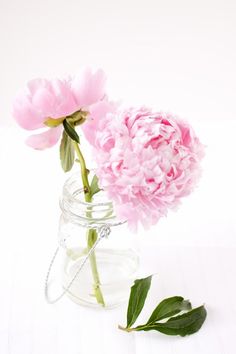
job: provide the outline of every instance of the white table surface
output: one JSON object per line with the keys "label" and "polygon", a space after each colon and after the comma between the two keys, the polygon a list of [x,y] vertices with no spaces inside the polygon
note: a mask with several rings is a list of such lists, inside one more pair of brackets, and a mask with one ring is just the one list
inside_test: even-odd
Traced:
{"label": "white table surface", "polygon": [[140,322],[148,316],[155,305],[165,297],[176,295],[181,295],[191,300],[194,307],[205,303],[208,313],[206,322],[198,333],[185,338],[165,336],[157,332],[135,333],[125,333],[117,329],[118,324],[125,324],[127,303],[117,309],[103,311],[80,307],[66,298],[55,305],[48,305],[45,301],[43,291],[44,280],[49,261],[57,242],[57,225],[59,213],[58,198],[64,176],[60,170],[56,148],[46,152],[36,152],[24,146],[22,138],[17,129],[1,128],[0,133],[0,158],[1,174],[0,181],[1,210],[0,285],[0,354],[106,354],[110,353],[135,354],[184,354],[235,354],[236,314],[236,243],[235,212],[235,122],[229,120],[227,137],[221,138],[221,123],[215,121],[214,132],[210,128],[211,124],[199,124],[199,134],[208,146],[204,166],[204,172],[199,187],[193,195],[185,200],[177,213],[172,213],[148,232],[141,231],[139,236],[141,265],[140,276],[156,273],[144,311],[140,316]]}

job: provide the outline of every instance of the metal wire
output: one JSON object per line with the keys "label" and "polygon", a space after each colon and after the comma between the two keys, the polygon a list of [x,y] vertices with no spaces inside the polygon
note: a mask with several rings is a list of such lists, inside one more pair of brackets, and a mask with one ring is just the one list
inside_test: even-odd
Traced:
{"label": "metal wire", "polygon": [[92,247],[87,254],[85,258],[76,272],[68,284],[64,289],[60,295],[53,299],[50,298],[49,293],[49,279],[53,265],[58,254],[60,249],[60,247],[58,246],[53,256],[49,265],[45,280],[44,292],[46,301],[50,304],[53,304],[59,301],[70,289],[75,280],[78,276],[92,253],[96,248],[98,244],[104,237],[106,238],[109,236],[110,232],[110,228],[108,225],[104,225],[98,229],[98,237],[96,241]]}

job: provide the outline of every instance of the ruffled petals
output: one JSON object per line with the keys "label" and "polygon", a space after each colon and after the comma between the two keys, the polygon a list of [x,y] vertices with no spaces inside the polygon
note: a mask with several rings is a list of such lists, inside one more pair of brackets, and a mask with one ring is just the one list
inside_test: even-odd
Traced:
{"label": "ruffled petals", "polygon": [[180,203],[182,198],[191,193],[198,181],[201,171],[200,162],[204,154],[204,147],[196,136],[191,126],[177,117],[168,113],[160,112],[153,112],[146,108],[142,107],[138,109],[131,108],[123,111],[107,114],[96,126],[95,133],[92,137],[92,144],[94,148],[94,154],[97,164],[96,173],[99,179],[99,186],[106,191],[113,202],[118,216],[122,219],[126,219],[131,230],[135,232],[140,223],[145,229],[157,223],[161,217],[167,215],[169,209],[175,210]]}
{"label": "ruffled petals", "polygon": [[106,121],[106,115],[110,113],[114,113],[116,109],[116,104],[110,102],[106,100],[104,100],[96,103],[91,106],[89,110],[89,115],[86,122],[81,126],[82,129],[86,138],[89,142],[90,144],[95,146],[96,144],[96,136],[98,131],[102,130],[102,128]]}

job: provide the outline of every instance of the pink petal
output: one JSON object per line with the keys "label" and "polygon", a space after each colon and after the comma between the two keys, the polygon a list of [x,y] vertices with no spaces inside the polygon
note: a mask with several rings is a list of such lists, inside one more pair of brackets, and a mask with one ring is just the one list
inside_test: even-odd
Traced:
{"label": "pink petal", "polygon": [[15,100],[13,104],[13,113],[12,111],[13,116],[19,125],[23,128],[27,130],[32,130],[36,129],[41,128],[45,125],[43,124],[44,120],[39,111],[34,107],[26,96],[22,95],[18,95]]}
{"label": "pink petal", "polygon": [[51,147],[57,143],[61,135],[62,127],[60,126],[55,128],[50,128],[50,129],[42,133],[37,134],[29,136],[26,141],[26,144],[31,147],[38,150],[42,150]]}
{"label": "pink petal", "polygon": [[34,83],[34,94],[32,97],[32,103],[41,113],[44,119],[48,117],[55,118],[59,118],[71,114],[76,111],[78,107],[75,100],[70,88],[70,84],[68,82],[57,79],[50,81],[42,80],[38,82],[43,84],[40,86],[38,86],[37,91],[35,87],[37,83]]}
{"label": "pink petal", "polygon": [[[87,120],[81,127],[84,133],[86,138],[89,142],[90,144],[95,145],[95,140],[98,130],[102,129],[102,125],[107,114],[110,113],[114,112],[116,108],[116,104],[103,100],[105,101],[100,101],[91,106],[89,109],[90,114]],[[99,129],[98,128],[99,125]]]}
{"label": "pink petal", "polygon": [[79,108],[83,108],[95,103],[103,98],[105,94],[105,86],[106,78],[104,72],[101,70],[99,70],[94,73],[92,73],[88,67],[81,75],[77,76],[72,80],[71,87],[76,101]]}
{"label": "pink petal", "polygon": [[53,117],[54,109],[56,100],[54,95],[46,88],[39,88],[35,93],[33,97],[32,98],[32,102],[33,106],[37,108],[37,110],[41,112],[43,117],[44,117],[44,121],[47,117]]}
{"label": "pink petal", "polygon": [[78,110],[78,106],[75,99],[70,87],[70,82],[56,79],[51,82],[52,86],[53,94],[55,98],[55,104],[54,111],[51,116],[55,118],[63,117],[71,114]]}
{"label": "pink petal", "polygon": [[38,90],[39,87],[44,88],[48,87],[49,85],[49,81],[45,79],[38,78],[30,80],[27,84],[27,88],[29,92],[30,95],[34,95]]}

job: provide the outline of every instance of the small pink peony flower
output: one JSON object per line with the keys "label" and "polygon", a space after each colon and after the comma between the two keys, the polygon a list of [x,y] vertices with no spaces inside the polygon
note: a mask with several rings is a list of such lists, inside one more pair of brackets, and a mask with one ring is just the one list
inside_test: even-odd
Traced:
{"label": "small pink peony flower", "polygon": [[[58,119],[70,115],[79,110],[90,111],[89,120],[93,119],[93,114],[95,121],[100,118],[100,114],[104,113],[102,106],[107,105],[106,113],[110,104],[102,102],[106,99],[105,94],[105,74],[101,69],[92,74],[91,69],[86,69],[82,74],[65,80],[55,80],[37,79],[30,81],[25,89],[18,94],[13,104],[13,115],[15,119],[22,128],[29,130],[35,130],[46,127],[44,123],[48,118]],[[57,143],[61,135],[62,125],[55,128],[49,128],[44,131],[29,137],[25,143],[36,149],[42,149],[50,147]],[[85,132],[86,135],[86,127]]]}
{"label": "small pink peony flower", "polygon": [[122,112],[111,114],[107,114],[105,119],[99,121],[95,129],[93,142],[97,165],[96,173],[99,178],[100,187],[107,191],[109,198],[113,200],[116,211],[119,217],[128,221],[129,227],[135,231],[139,221],[146,228],[156,223],[160,217],[166,215],[168,210],[176,207],[179,203],[181,198],[189,194],[193,189],[200,175],[200,168],[199,163],[203,156],[203,147],[193,130],[187,123],[173,115],[165,113],[155,112],[145,108],[136,109],[132,108]]}

